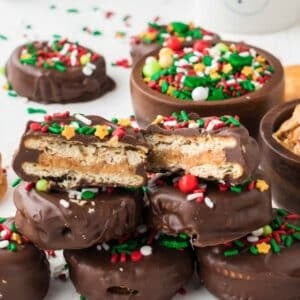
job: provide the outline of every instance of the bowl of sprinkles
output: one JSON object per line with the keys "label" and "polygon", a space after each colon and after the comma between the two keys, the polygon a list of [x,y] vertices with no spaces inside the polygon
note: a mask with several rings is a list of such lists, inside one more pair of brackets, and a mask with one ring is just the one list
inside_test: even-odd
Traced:
{"label": "bowl of sprinkles", "polygon": [[6,73],[8,81],[16,92],[21,96],[40,102],[50,103],[86,101],[96,98],[113,88],[115,84],[106,74],[106,67],[104,58],[99,54],[77,43],[73,43],[66,39],[56,39],[52,41],[35,41],[21,46],[15,49],[8,61],[6,67]]}
{"label": "bowl of sprinkles", "polygon": [[153,51],[159,49],[163,47],[168,47],[180,49],[182,45],[188,46],[193,44],[193,41],[197,40],[201,40],[205,42],[216,42],[220,40],[220,38],[217,34],[197,26],[191,22],[187,23],[176,21],[165,24],[160,24],[156,22],[149,22],[147,28],[140,33],[131,37],[131,51],[130,51],[133,63],[136,63],[139,59]]}
{"label": "bowl of sprinkles", "polygon": [[283,101],[284,83],[284,77],[282,65],[277,58],[264,50],[242,43],[224,41],[211,45],[203,41],[196,41],[192,47],[173,48],[167,47],[154,51],[149,55],[140,60],[133,68],[131,76],[131,91],[133,105],[137,119],[141,126],[146,126],[158,113],[163,115],[178,111],[196,112],[201,116],[213,115],[220,116],[234,113],[240,116],[241,121],[248,129],[253,136],[257,136],[260,119],[268,109],[278,103]]}

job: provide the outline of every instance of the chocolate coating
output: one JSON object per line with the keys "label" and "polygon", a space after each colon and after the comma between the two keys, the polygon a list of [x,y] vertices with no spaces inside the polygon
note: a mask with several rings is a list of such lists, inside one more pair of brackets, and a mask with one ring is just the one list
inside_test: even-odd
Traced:
{"label": "chocolate coating", "polygon": [[288,210],[300,213],[300,195],[299,191],[300,173],[300,157],[288,150],[275,140],[272,135],[279,127],[282,123],[290,117],[296,105],[300,103],[299,99],[275,107],[267,113],[261,121],[260,130],[260,140],[263,150],[262,166],[267,175],[272,179],[272,196],[277,205],[288,209]]}
{"label": "chocolate coating", "polygon": [[20,95],[34,101],[46,103],[64,103],[88,101],[99,97],[105,93],[112,90],[115,86],[115,82],[111,78],[106,75],[106,67],[104,58],[101,55],[94,63],[96,67],[91,76],[86,76],[82,71],[82,67],[70,67],[64,72],[60,72],[56,70],[51,70],[35,66],[22,64],[20,60],[21,49],[26,45],[23,45],[16,48],[11,55],[6,66],[6,73],[8,81],[11,83],[15,91]]}
{"label": "chocolate coating", "polygon": [[149,187],[149,196],[151,211],[152,223],[156,229],[170,235],[177,235],[181,233],[187,233],[192,239],[192,244],[198,247],[203,247],[225,243],[243,236],[272,220],[272,215],[270,190],[262,192],[256,189],[249,191],[244,191],[240,193],[236,193],[229,191],[220,192],[218,188],[213,184],[208,183],[208,188],[205,194],[213,203],[213,208],[209,207],[204,203],[199,203],[194,200],[189,202],[186,198],[188,196],[177,188],[168,185],[155,188]]}
{"label": "chocolate coating", "polygon": [[[225,247],[221,245],[219,246],[198,249],[197,254],[200,267],[200,277],[207,289],[219,299],[226,300],[240,299],[241,300],[270,300],[274,299],[279,300],[299,300],[300,290],[300,243],[296,240],[290,248],[281,249],[280,253],[276,254],[271,251],[267,254],[262,254],[254,255],[249,252],[243,252],[235,256],[229,257],[224,257],[223,252]],[[292,223],[300,225],[300,222],[289,221]]]}
{"label": "chocolate coating", "polygon": [[[279,60],[271,54],[259,48],[251,46],[259,53],[263,55],[274,69],[276,71],[272,74],[272,78],[259,90],[240,97],[231,98],[226,100],[214,101],[183,101],[167,95],[155,91],[148,87],[143,80],[142,74],[142,70],[146,57],[139,60],[133,67],[130,80],[132,101],[133,106],[137,120],[141,127],[146,127],[158,115],[170,115],[174,112],[179,112],[182,110],[189,112],[196,112],[202,117],[213,115],[219,116],[235,114],[239,115],[241,122],[249,131],[252,136],[257,137],[259,129],[259,123],[264,114],[275,105],[283,101],[284,85],[284,79],[283,68]],[[157,57],[159,51],[154,51],[146,56],[152,55]],[[225,43],[233,43],[231,42],[225,41]]]}
{"label": "chocolate coating", "polygon": [[95,247],[86,250],[68,251],[64,251],[65,257],[69,265],[70,271],[70,277],[78,292],[86,297],[90,300],[101,300],[105,299],[116,300],[142,299],[153,300],[169,300],[192,276],[194,267],[193,260],[190,249],[180,250],[167,249],[157,244],[153,246],[153,252],[151,256],[143,257],[141,261],[135,262],[128,260],[123,263],[118,262],[114,264],[110,262],[110,254],[102,251],[98,252]]}
{"label": "chocolate coating", "polygon": [[[219,140],[217,138],[224,139],[219,142],[221,143],[225,143],[227,139],[233,138],[236,142],[235,147],[228,147],[224,146],[224,161],[220,163],[216,162],[219,168],[222,168],[224,163],[235,165],[239,165],[243,171],[241,176],[237,178],[233,178],[232,172],[228,172],[223,178],[203,178],[213,180],[224,180],[236,184],[241,183],[250,177],[257,169],[259,162],[259,149],[255,140],[249,136],[249,132],[245,127],[241,125],[238,127],[224,127],[208,131],[203,128],[182,128],[166,129],[162,126],[157,124],[150,124],[145,130],[143,130],[145,139],[147,140],[147,136],[157,134],[161,135],[159,139],[163,141],[163,136],[174,136],[174,140],[176,144],[176,137],[181,136],[189,138],[207,137],[207,144],[209,145],[211,139]],[[182,154],[181,162],[186,158],[193,161],[191,164],[191,168],[197,166],[197,159],[201,161],[200,157],[203,155],[208,154],[206,160],[203,159],[202,164],[209,163],[213,164],[213,159],[208,153],[218,153],[218,151],[214,152],[217,142],[213,142],[207,150],[203,150],[196,155],[193,152],[190,158],[185,148],[183,152],[178,153],[175,157],[176,158]],[[149,167],[155,172],[165,171],[164,168],[157,168],[161,159],[156,153],[156,146],[151,144],[152,148],[149,157]],[[190,120],[195,120],[199,119],[199,115],[191,112],[189,115]],[[201,174],[194,174],[191,170],[187,169],[185,171],[196,176],[202,177]],[[169,154],[171,155],[172,150],[170,145]],[[187,140],[187,144],[191,144],[189,140]],[[189,145],[181,145],[186,147]],[[176,166],[179,167],[177,162]]]}
{"label": "chocolate coating", "polygon": [[[46,178],[54,188],[63,190],[85,186],[124,185],[113,182],[107,182],[107,177],[99,182],[91,176],[102,172],[94,172],[89,173],[99,160],[103,159],[102,164],[98,168],[103,167],[105,172],[105,167],[113,166],[118,169],[111,171],[109,179],[112,181],[113,176],[123,174],[127,175],[127,171],[139,178],[140,183],[136,185],[132,184],[133,187],[143,185],[146,180],[145,160],[144,157],[148,151],[148,146],[140,132],[136,132],[132,127],[123,127],[124,135],[118,139],[112,146],[109,143],[113,136],[109,135],[101,140],[95,135],[88,135],[76,133],[69,141],[60,134],[56,134],[49,132],[35,131],[30,129],[30,125],[33,121],[29,121],[21,140],[19,148],[14,157],[13,168],[20,178],[29,182],[35,182],[41,178]],[[84,116],[91,121],[90,127],[98,125],[106,125],[115,130],[119,127],[99,116]],[[26,172],[23,167],[24,163],[29,163],[35,166],[42,166],[47,170],[48,176],[39,176],[39,174],[31,173]],[[65,117],[53,117],[49,123],[68,124],[73,121],[79,121],[73,116],[67,116]],[[127,151],[138,153],[142,158],[141,162],[129,166],[129,159],[126,155]],[[29,140],[36,140],[48,145],[40,149],[36,149],[36,144],[30,148],[24,144]],[[119,146],[121,154],[123,154],[124,161],[114,161],[114,150]],[[54,139],[55,143],[59,143],[59,147],[53,153],[49,148],[51,143],[48,140],[44,141],[43,138]],[[84,167],[83,175],[75,179],[74,173],[78,170],[78,164],[80,169]],[[103,158],[101,154],[97,153],[102,149],[105,149],[107,157],[111,153],[111,160]],[[79,148],[74,153],[68,154],[69,149],[74,145]],[[48,171],[55,168],[60,170],[60,174],[56,175]],[[91,156],[95,157],[93,161],[86,161],[86,157]],[[97,147],[90,150],[88,146]],[[73,165],[74,161],[77,161],[77,165]],[[47,155],[47,159],[41,157]],[[124,170],[126,166],[129,170]],[[131,184],[125,184],[126,187]],[[68,150],[65,145],[68,145]],[[120,168],[123,168],[121,173]]]}
{"label": "chocolate coating", "polygon": [[[11,300],[42,300],[46,295],[48,290],[50,277],[49,264],[44,253],[29,242],[22,245],[17,245],[17,251],[13,252],[6,249],[0,249],[0,299]],[[14,219],[10,219],[4,224],[10,226]]]}
{"label": "chocolate coating", "polygon": [[94,200],[89,200],[84,206],[70,201],[68,208],[60,204],[61,199],[68,200],[68,193],[45,193],[39,192],[32,188],[28,193],[24,188],[24,184],[20,184],[16,189],[14,195],[14,201],[17,209],[16,218],[16,222],[17,226],[21,232],[42,249],[80,249],[89,247],[97,243],[120,237],[129,232],[133,231],[140,221],[142,206],[142,201],[140,193],[121,191],[116,190],[110,194],[104,192],[97,195]]}

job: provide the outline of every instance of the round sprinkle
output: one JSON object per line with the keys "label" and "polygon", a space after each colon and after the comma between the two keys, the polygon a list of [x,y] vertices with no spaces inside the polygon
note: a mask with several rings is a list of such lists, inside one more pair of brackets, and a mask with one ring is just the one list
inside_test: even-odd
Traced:
{"label": "round sprinkle", "polygon": [[36,190],[40,192],[47,192],[49,189],[49,184],[47,180],[45,179],[41,179],[37,181],[36,184]]}
{"label": "round sprinkle", "polygon": [[70,207],[70,203],[66,200],[64,199],[60,199],[60,202],[59,202],[61,206],[66,207],[64,208],[69,208]]}
{"label": "round sprinkle", "polygon": [[207,99],[208,97],[209,92],[209,88],[207,87],[197,87],[195,88],[194,88],[191,95],[193,100],[196,101],[202,101]]}
{"label": "round sprinkle", "polygon": [[152,247],[147,245],[146,246],[142,246],[140,249],[141,254],[144,256],[150,256],[152,253]]}

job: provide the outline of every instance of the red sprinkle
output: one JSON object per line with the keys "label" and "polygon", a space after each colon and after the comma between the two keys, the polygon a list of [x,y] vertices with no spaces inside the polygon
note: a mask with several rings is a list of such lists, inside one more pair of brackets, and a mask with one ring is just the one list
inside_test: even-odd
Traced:
{"label": "red sprinkle", "polygon": [[34,122],[35,123],[31,123],[29,127],[30,127],[31,130],[36,131],[40,131],[42,127],[41,124]]}
{"label": "red sprinkle", "polygon": [[28,193],[35,185],[35,183],[33,182],[29,182],[31,183],[28,183],[25,185],[25,189]]}
{"label": "red sprinkle", "polygon": [[131,261],[136,262],[140,261],[142,259],[142,255],[140,251],[138,250],[134,250],[136,251],[132,251],[131,254]]}

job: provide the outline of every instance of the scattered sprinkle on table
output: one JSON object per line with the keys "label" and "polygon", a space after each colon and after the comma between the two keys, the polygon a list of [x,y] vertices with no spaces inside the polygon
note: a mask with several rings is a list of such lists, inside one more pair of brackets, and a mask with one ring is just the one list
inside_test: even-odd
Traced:
{"label": "scattered sprinkle on table", "polygon": [[112,63],[111,65],[115,67],[121,67],[126,69],[131,68],[131,64],[127,58],[122,58],[124,59],[120,59]]}
{"label": "scattered sprinkle on table", "polygon": [[28,107],[27,109],[27,113],[30,114],[46,114],[47,112],[45,109],[39,108]]}

